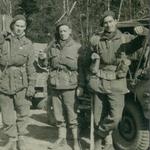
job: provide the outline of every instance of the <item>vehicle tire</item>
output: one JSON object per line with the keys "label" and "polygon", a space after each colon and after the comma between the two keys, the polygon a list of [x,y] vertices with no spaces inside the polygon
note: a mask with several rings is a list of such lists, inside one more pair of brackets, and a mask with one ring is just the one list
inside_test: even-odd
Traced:
{"label": "vehicle tire", "polygon": [[149,144],[149,129],[148,131],[149,124],[148,120],[145,119],[143,114],[140,108],[137,103],[129,102],[127,102],[123,113],[122,121],[119,123],[118,128],[113,134],[114,144],[116,150],[148,150]]}
{"label": "vehicle tire", "polygon": [[32,108],[37,109],[41,109],[45,110],[46,108],[47,101],[47,97],[43,99],[39,98],[34,99],[36,98],[34,98],[32,101]]}
{"label": "vehicle tire", "polygon": [[40,109],[46,110],[47,101],[47,97],[45,98],[38,102],[40,103],[37,104],[37,108]]}

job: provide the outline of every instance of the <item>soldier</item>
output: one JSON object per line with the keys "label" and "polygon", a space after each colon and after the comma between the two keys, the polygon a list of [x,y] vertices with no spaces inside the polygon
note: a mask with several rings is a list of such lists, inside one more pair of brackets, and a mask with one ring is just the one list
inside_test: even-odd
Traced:
{"label": "soldier", "polygon": [[11,33],[4,35],[0,35],[1,39],[0,44],[0,104],[2,116],[3,125],[4,125],[3,129],[4,135],[8,135],[9,141],[6,145],[6,150],[20,150],[27,150],[25,146],[24,139],[24,135],[29,132],[26,130],[30,107],[30,102],[27,100],[34,95],[35,74],[35,70],[33,64],[34,60],[34,56],[32,44],[30,40],[25,37],[26,22],[26,18],[21,15],[16,15],[13,19],[10,25]]}
{"label": "soldier", "polygon": [[139,36],[135,37],[135,36],[128,34],[124,34],[120,32],[117,28],[117,21],[114,12],[110,11],[105,11],[102,17],[102,23],[104,30],[102,33],[95,35],[90,39],[91,49],[91,59],[90,57],[91,64],[89,69],[90,73],[87,78],[88,78],[88,85],[89,89],[93,91],[95,95],[94,104],[95,126],[96,133],[97,137],[96,136],[95,150],[102,150],[102,143],[105,143],[104,150],[110,150],[113,146],[112,135],[112,131],[117,128],[117,126],[122,116],[124,105],[124,96],[128,91],[126,83],[126,76],[130,64],[130,60],[127,57],[128,54],[132,53],[142,46],[143,36],[147,34],[145,34],[146,29],[140,26],[135,27],[135,31]]}
{"label": "soldier", "polygon": [[65,18],[57,25],[56,30],[56,35],[55,40],[48,48],[48,56],[50,68],[49,81],[51,97],[54,110],[54,114],[56,119],[58,130],[58,140],[53,144],[51,144],[49,148],[54,149],[61,148],[66,145],[66,135],[67,131],[66,126],[70,128],[71,128],[72,133],[74,140],[74,150],[79,150],[80,148],[78,138],[78,126],[76,108],[75,90],[77,86],[77,79],[78,75],[77,73],[78,65],[77,67],[78,57],[78,52],[81,46],[79,43],[75,42],[71,36],[72,31],[71,28],[71,23]]}

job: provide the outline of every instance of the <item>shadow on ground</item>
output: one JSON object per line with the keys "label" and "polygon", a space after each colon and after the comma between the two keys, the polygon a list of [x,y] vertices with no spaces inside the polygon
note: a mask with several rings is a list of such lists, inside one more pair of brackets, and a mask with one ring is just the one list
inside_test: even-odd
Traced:
{"label": "shadow on ground", "polygon": [[39,114],[31,114],[33,115],[29,117],[39,122],[43,123],[48,124],[48,120],[47,115],[46,113],[43,113]]}
{"label": "shadow on ground", "polygon": [[[31,120],[32,118],[33,123],[30,123],[30,124],[27,129],[28,129],[29,133],[27,136],[31,137],[38,140],[43,140],[47,142],[51,142],[53,143],[57,139],[58,131],[57,133],[57,128],[53,126],[48,125],[47,116],[47,114],[45,113],[35,114],[35,113],[30,116]],[[88,129],[81,130],[80,133],[81,136],[80,141],[83,150],[89,149],[89,132],[88,130],[90,129],[86,128]],[[73,145],[73,140],[71,130],[68,130],[67,138],[67,142],[70,147],[74,146]],[[36,123],[37,121],[38,125]],[[39,124],[40,122],[40,126]]]}
{"label": "shadow on ground", "polygon": [[52,127],[47,125],[48,126],[43,126],[34,124],[30,124],[27,129],[29,132],[27,135],[29,137],[33,137],[31,138],[36,139],[46,141],[54,142],[57,137],[57,131],[56,127]]}

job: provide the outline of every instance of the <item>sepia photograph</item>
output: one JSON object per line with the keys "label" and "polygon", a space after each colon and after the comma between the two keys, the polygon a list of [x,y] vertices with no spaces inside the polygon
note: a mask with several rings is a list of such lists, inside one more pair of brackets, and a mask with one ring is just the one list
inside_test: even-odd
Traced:
{"label": "sepia photograph", "polygon": [[150,0],[0,0],[0,150],[150,150],[150,44]]}

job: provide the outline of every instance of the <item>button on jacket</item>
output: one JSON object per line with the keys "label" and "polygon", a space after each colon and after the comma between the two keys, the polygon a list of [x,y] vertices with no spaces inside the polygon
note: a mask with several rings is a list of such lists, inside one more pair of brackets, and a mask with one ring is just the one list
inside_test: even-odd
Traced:
{"label": "button on jacket", "polygon": [[77,86],[77,81],[78,75],[77,71],[78,65],[78,53],[81,46],[80,44],[76,42],[71,38],[70,37],[67,41],[63,42],[57,42],[55,41],[52,45],[48,47],[48,54],[50,65],[50,86],[54,89],[75,89]]}
{"label": "button on jacket", "polygon": [[[126,55],[130,55],[142,46],[143,36],[141,36],[137,37],[130,34],[124,34],[122,33],[118,30],[117,29],[113,36],[108,38],[107,33],[104,32],[100,34],[102,35],[94,35],[91,39],[90,41],[91,45],[91,51],[94,52],[98,53],[100,57],[100,65],[99,69],[100,69],[106,72],[106,73],[111,71],[117,74],[117,68],[120,62],[118,61],[122,52]],[[123,78],[117,78],[117,76],[115,80],[109,80],[101,79],[102,83],[103,81],[102,89],[101,91],[98,86],[97,88],[99,91],[103,93],[112,92],[118,92],[122,93],[122,94],[127,92],[126,77],[126,76]]]}
{"label": "button on jacket", "polygon": [[19,38],[11,34],[10,34],[6,36],[0,35],[1,39],[0,48],[0,92],[4,93],[9,95],[14,94],[19,91],[25,88],[30,85],[33,86],[34,86],[35,82],[35,70],[33,64],[34,60],[34,54],[32,44],[30,40],[25,37],[25,35],[23,35]]}

